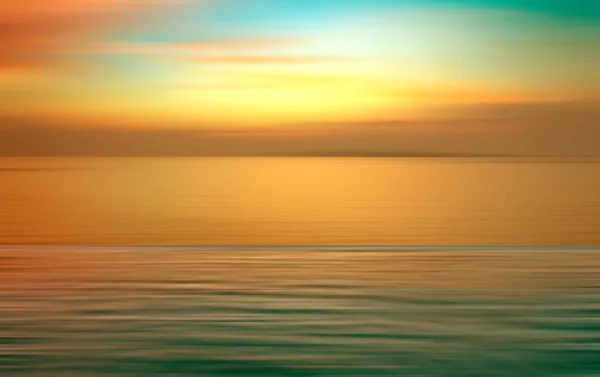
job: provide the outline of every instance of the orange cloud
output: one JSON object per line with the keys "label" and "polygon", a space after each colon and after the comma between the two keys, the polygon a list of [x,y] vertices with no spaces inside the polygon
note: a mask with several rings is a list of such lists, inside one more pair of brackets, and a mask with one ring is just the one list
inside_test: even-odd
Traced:
{"label": "orange cloud", "polygon": [[278,38],[256,37],[254,38],[244,38],[224,40],[215,40],[191,43],[140,43],[134,44],[130,43],[112,44],[91,46],[87,48],[68,51],[66,52],[79,53],[118,54],[166,54],[191,53],[220,52],[246,50],[277,49],[292,47],[307,42],[303,40],[292,38]]}
{"label": "orange cloud", "polygon": [[423,83],[403,84],[391,84],[382,84],[379,89],[382,95],[397,98],[408,98],[414,101],[437,103],[517,103],[538,102],[544,100],[548,100],[552,98],[552,94],[548,93],[543,94],[539,93],[519,91],[515,89],[505,88],[499,88],[481,83],[475,85],[471,84],[439,84],[435,85]]}
{"label": "orange cloud", "polygon": [[179,58],[175,60],[193,63],[205,63],[228,64],[308,64],[333,62],[347,60],[333,57],[319,56],[277,56],[271,55],[265,56],[243,55],[236,55],[234,56],[207,56],[183,58]]}
{"label": "orange cloud", "polygon": [[245,132],[232,130],[234,131],[220,132],[207,132],[203,135],[208,136],[231,137],[256,138],[264,137],[269,138],[280,138],[311,137],[318,136],[331,135],[333,132],[324,130],[320,131],[296,131],[292,130],[276,131],[250,130]]}
{"label": "orange cloud", "polygon": [[0,70],[11,70],[52,65],[54,55],[57,50],[76,42],[80,41],[96,33],[130,25],[132,20],[149,11],[184,4],[184,1],[174,0],[29,0],[25,1],[6,1],[0,2],[0,44],[3,48],[0,52]]}

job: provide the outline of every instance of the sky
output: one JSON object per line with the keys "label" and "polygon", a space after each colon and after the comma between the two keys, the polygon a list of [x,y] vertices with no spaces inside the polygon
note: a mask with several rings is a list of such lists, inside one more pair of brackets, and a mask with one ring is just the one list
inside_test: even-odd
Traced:
{"label": "sky", "polygon": [[[600,154],[592,139],[599,138],[600,90],[600,4],[595,0],[30,0],[26,3],[14,1],[0,3],[0,154],[10,154],[22,147],[26,154],[49,148],[55,138],[76,143],[100,134],[110,141],[132,134],[161,143],[165,135],[193,135],[200,140],[190,149],[246,153],[309,153],[317,147],[323,153],[399,153],[403,151],[442,153],[479,153]],[[141,148],[134,135],[128,139],[132,150]],[[178,149],[175,141],[164,151]]]}

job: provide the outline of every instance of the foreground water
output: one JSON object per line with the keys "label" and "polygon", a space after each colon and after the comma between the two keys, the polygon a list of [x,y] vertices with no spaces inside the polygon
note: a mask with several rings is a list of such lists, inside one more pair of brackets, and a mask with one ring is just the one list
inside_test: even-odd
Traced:
{"label": "foreground water", "polygon": [[218,158],[190,159],[2,158],[0,162],[0,374],[15,377],[289,376],[530,377],[600,377],[600,247],[600,168],[598,161],[532,159],[438,158]]}
{"label": "foreground water", "polygon": [[48,158],[0,158],[0,244],[157,245],[538,245],[600,245],[600,161],[578,160],[494,158]]}
{"label": "foreground water", "polygon": [[3,248],[0,252],[0,371],[11,377],[190,376],[421,376],[591,377],[600,375],[600,255],[598,250],[453,250],[395,251],[267,250],[145,249]]}

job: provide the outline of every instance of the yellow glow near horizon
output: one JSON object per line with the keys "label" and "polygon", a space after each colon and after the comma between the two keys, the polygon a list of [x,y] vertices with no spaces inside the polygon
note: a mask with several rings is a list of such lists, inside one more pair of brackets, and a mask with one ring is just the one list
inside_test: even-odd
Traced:
{"label": "yellow glow near horizon", "polygon": [[250,67],[215,67],[206,71],[187,63],[173,62],[161,68],[159,81],[125,85],[117,80],[82,80],[76,76],[72,78],[55,76],[46,80],[38,79],[36,83],[21,81],[22,90],[36,93],[46,100],[31,102],[29,96],[14,96],[5,103],[5,109],[26,107],[27,112],[62,123],[76,125],[175,127],[267,126],[290,123],[380,121],[435,118],[437,107],[446,104],[464,104],[538,101],[543,95],[474,85],[412,82],[386,73],[375,74],[361,62],[333,62],[308,66],[282,65]]}

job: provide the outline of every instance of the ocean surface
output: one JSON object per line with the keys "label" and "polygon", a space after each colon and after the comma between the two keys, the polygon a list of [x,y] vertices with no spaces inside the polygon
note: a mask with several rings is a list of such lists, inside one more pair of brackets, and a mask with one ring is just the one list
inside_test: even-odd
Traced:
{"label": "ocean surface", "polygon": [[455,377],[600,377],[600,166],[599,162],[543,159],[394,158],[44,159],[4,159],[0,159],[0,374],[12,377],[145,377],[231,376],[290,377],[360,376]]}
{"label": "ocean surface", "polygon": [[69,245],[474,245],[498,245],[579,246],[600,245],[600,160],[489,158],[344,158],[0,158],[0,244]]}
{"label": "ocean surface", "polygon": [[141,249],[14,248],[6,247],[0,251],[0,374],[13,377],[248,376],[302,376],[537,377],[600,377],[600,250],[527,250],[509,249],[456,251],[448,249],[412,251],[249,250]]}

